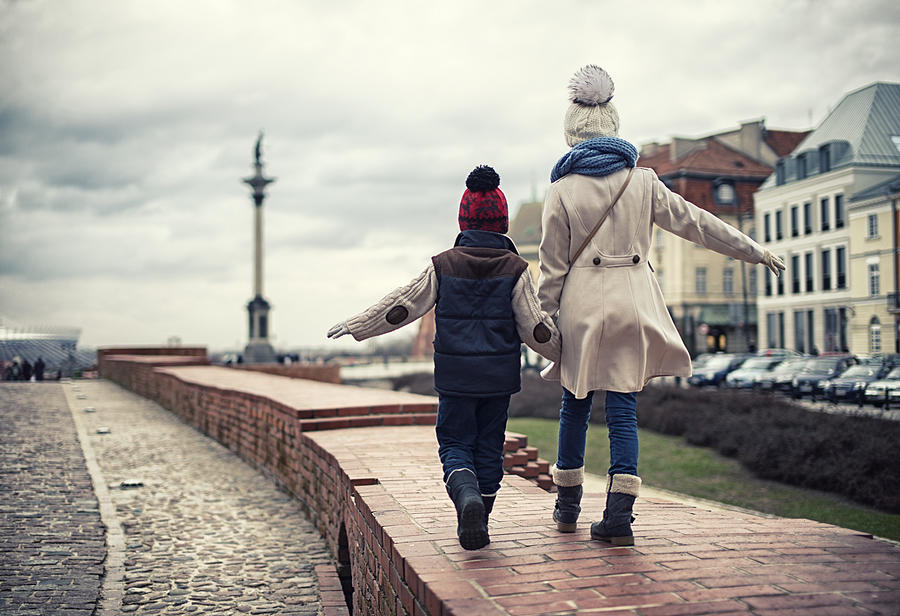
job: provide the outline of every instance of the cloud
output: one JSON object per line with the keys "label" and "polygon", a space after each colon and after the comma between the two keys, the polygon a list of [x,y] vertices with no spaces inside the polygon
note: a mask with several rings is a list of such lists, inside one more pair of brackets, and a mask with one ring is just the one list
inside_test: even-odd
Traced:
{"label": "cloud", "polygon": [[284,344],[320,344],[324,329],[417,274],[431,255],[452,244],[465,177],[474,165],[487,162],[498,170],[513,213],[518,203],[544,195],[553,163],[565,150],[562,127],[568,77],[585,62],[602,63],[614,76],[623,136],[637,143],[734,128],[739,121],[764,116],[771,127],[804,129],[821,120],[844,93],[875,80],[900,80],[900,53],[894,43],[900,30],[900,8],[893,2],[645,2],[637,5],[569,1],[557,4],[464,1],[441,5],[398,2],[301,3],[273,0],[247,5],[214,1],[134,3],[105,0],[59,4],[36,2],[0,2],[0,56],[0,73],[0,312],[23,322],[39,317],[45,323],[82,325],[84,344],[163,342],[171,334],[216,348],[244,343],[244,305],[250,296],[253,207],[242,179],[252,174],[252,146],[261,128],[266,172],[275,179],[265,203],[266,293],[273,306],[273,329]]}

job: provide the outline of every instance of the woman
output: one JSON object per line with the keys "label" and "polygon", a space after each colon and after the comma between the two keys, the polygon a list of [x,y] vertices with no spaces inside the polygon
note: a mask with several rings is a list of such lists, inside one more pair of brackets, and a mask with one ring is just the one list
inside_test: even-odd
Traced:
{"label": "woman", "polygon": [[619,545],[633,545],[632,508],[639,491],[636,395],[651,378],[667,375],[690,377],[690,357],[671,318],[648,258],[654,225],[717,252],[752,264],[763,263],[778,276],[785,264],[743,233],[670,191],[650,169],[636,168],[637,151],[631,143],[618,138],[619,116],[611,101],[614,88],[611,78],[602,68],[590,64],[577,72],[570,84],[570,104],[564,123],[567,144],[573,148],[554,166],[542,217],[543,235],[540,247],[541,277],[538,294],[543,311],[557,316],[562,338],[562,359],[544,370],[544,379],[561,381],[562,392],[557,463],[550,469],[559,491],[553,516],[561,532],[575,532],[580,508],[584,470],[585,438],[594,391],[606,391],[606,415],[611,450],[606,505],[602,520],[591,525],[591,538]]}

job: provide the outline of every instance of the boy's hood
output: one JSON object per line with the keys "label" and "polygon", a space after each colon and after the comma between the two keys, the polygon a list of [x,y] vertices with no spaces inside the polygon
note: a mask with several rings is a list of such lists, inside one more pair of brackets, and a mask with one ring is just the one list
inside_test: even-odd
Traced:
{"label": "boy's hood", "polygon": [[479,230],[466,230],[459,233],[456,239],[454,246],[470,247],[479,247],[500,249],[504,249],[519,254],[512,240],[505,235],[495,232]]}

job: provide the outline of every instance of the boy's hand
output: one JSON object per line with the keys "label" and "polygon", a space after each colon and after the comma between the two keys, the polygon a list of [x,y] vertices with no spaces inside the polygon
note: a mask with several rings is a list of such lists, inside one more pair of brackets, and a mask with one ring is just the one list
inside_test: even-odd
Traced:
{"label": "boy's hand", "polygon": [[349,327],[346,322],[342,322],[335,325],[328,330],[327,335],[328,338],[335,339],[350,333]]}

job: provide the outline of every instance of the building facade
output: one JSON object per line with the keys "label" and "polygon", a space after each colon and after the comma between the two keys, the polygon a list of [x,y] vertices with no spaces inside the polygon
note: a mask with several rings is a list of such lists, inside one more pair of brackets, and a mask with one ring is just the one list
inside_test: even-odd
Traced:
{"label": "building facade", "polygon": [[[900,171],[900,84],[876,83],[846,95],[828,116],[788,155],[776,162],[774,172],[754,196],[757,240],[785,261],[788,270],[778,279],[759,266],[763,281],[756,300],[760,314],[759,334],[761,344],[807,353],[848,351],[853,353],[892,352],[897,345],[896,327],[887,302],[893,293],[896,298],[896,216],[890,195],[889,183]],[[886,194],[869,194],[869,190],[882,186]]]}
{"label": "building facade", "polygon": [[[653,169],[667,186],[687,200],[708,211],[752,237],[756,237],[753,212],[753,194],[771,173],[778,158],[788,153],[806,136],[805,132],[769,130],[761,120],[744,123],[736,130],[722,132],[696,139],[674,138],[667,144],[651,143],[642,147],[638,165]],[[756,300],[759,275],[755,267],[708,250],[658,229],[654,239],[653,262],[667,305],[691,355],[709,351],[743,351],[760,347],[757,333]]]}

